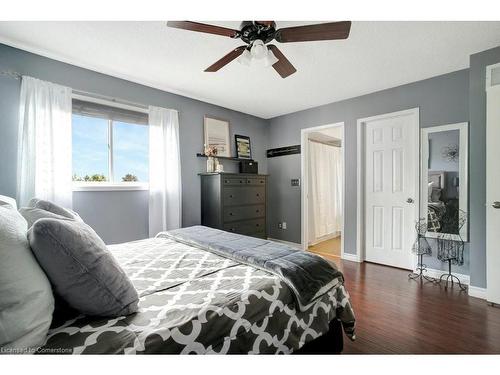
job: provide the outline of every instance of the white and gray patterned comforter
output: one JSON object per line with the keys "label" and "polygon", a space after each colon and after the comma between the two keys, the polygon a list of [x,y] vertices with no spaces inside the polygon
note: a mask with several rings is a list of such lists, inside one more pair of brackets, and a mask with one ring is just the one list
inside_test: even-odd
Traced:
{"label": "white and gray patterned comforter", "polygon": [[354,317],[346,290],[341,282],[305,311],[300,311],[296,306],[290,290],[277,276],[194,247],[166,238],[153,238],[108,247],[132,281],[140,296],[139,313],[113,319],[78,316],[52,328],[42,351],[53,351],[78,353],[120,353],[131,354],[154,353],[256,353],[290,353],[300,348],[306,343],[327,332],[330,320],[337,318],[343,322],[345,331],[351,338],[354,334]]}

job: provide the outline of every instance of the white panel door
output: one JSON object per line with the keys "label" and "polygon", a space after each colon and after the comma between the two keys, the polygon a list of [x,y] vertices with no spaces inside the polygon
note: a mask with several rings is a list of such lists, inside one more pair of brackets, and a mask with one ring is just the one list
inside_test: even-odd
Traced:
{"label": "white panel door", "polygon": [[497,143],[500,138],[500,84],[488,89],[487,96],[487,116],[486,157],[486,198],[487,206],[486,210],[487,254],[487,300],[493,303],[500,304],[500,200],[500,168],[499,164],[500,156],[500,148]]}
{"label": "white panel door", "polygon": [[415,239],[414,225],[418,217],[418,178],[419,162],[418,158],[419,142],[419,135],[418,114],[417,110],[413,110],[375,117],[364,122],[365,140],[364,156],[365,186],[364,208],[365,218],[365,260],[401,268],[409,269],[413,267],[411,248]]}

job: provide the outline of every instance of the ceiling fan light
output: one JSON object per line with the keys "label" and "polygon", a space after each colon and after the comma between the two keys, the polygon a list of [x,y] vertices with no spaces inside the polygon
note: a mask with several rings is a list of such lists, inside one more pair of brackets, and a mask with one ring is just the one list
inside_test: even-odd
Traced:
{"label": "ceiling fan light", "polygon": [[258,59],[262,59],[266,57],[267,55],[267,49],[262,40],[256,39],[253,43],[251,49],[251,54],[253,58]]}
{"label": "ceiling fan light", "polygon": [[277,62],[279,61],[271,50],[268,50],[267,54],[265,58],[265,66],[268,67],[273,65]]}
{"label": "ceiling fan light", "polygon": [[238,62],[241,64],[246,66],[250,66],[252,60],[252,56],[250,52],[246,49],[244,51],[238,59]]}

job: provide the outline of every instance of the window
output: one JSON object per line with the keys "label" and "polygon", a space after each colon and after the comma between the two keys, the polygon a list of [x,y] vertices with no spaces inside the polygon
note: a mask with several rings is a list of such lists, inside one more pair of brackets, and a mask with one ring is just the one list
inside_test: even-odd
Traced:
{"label": "window", "polygon": [[149,131],[147,114],[74,99],[73,101],[72,136],[73,149],[72,153],[73,161],[73,180],[77,189],[82,187],[97,189],[108,187],[118,188],[145,187],[148,181],[149,171]]}

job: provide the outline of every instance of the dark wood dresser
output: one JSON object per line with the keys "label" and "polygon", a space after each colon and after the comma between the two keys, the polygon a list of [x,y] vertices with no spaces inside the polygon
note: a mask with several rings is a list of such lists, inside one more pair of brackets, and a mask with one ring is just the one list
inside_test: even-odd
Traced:
{"label": "dark wood dresser", "polygon": [[201,173],[201,223],[206,226],[246,235],[263,238],[267,238],[266,212],[267,206],[267,175],[253,174],[211,173]]}

